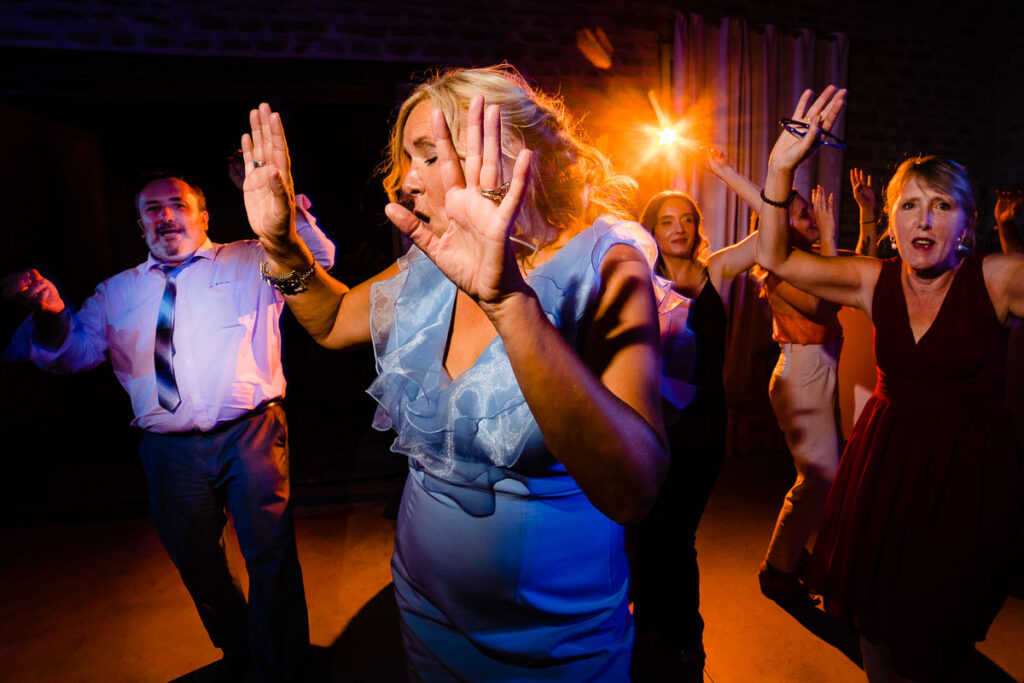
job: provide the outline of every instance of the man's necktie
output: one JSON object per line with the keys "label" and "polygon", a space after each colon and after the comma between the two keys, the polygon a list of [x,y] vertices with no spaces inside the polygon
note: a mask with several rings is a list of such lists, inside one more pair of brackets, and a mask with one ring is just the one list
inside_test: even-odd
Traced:
{"label": "man's necktie", "polygon": [[174,351],[173,346],[173,331],[176,290],[176,277],[184,263],[173,266],[159,266],[167,279],[159,311],[154,344],[154,362],[158,400],[160,405],[169,412],[175,412],[181,401],[174,375],[172,361]]}

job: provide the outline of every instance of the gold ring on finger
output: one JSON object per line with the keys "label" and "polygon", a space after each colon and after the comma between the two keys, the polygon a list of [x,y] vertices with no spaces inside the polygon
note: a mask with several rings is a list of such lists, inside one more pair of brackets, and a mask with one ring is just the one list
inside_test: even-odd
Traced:
{"label": "gold ring on finger", "polygon": [[511,184],[507,182],[496,188],[490,189],[480,189],[480,194],[484,197],[491,200],[496,204],[500,204],[506,195]]}

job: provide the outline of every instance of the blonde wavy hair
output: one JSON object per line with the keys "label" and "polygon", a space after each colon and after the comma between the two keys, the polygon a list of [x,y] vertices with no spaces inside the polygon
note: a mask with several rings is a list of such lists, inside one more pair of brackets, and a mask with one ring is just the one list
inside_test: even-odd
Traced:
{"label": "blonde wavy hair", "polygon": [[384,187],[391,201],[402,202],[401,184],[409,166],[403,146],[404,128],[411,112],[420,103],[428,100],[443,111],[459,156],[465,156],[459,141],[471,97],[478,94],[483,95],[487,104],[499,104],[502,116],[502,150],[505,178],[509,179],[518,149],[525,147],[532,150],[532,178],[516,228],[516,236],[539,250],[556,241],[566,230],[571,235],[589,226],[599,215],[608,213],[623,219],[631,219],[638,184],[631,177],[616,173],[605,156],[585,140],[577,121],[566,110],[561,99],[544,94],[529,85],[520,73],[508,63],[482,68],[437,71],[415,88],[399,109],[390,137],[386,158],[380,167]]}

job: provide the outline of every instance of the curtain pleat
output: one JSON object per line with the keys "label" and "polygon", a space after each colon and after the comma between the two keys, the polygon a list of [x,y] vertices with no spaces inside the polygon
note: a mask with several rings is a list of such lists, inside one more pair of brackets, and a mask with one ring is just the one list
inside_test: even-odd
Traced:
{"label": "curtain pleat", "polygon": [[[849,50],[846,35],[819,36],[810,30],[781,31],[772,25],[748,25],[745,21],[727,18],[712,20],[696,14],[677,14],[674,35],[671,106],[677,120],[696,110],[709,129],[700,138],[723,150],[736,170],[761,186],[771,150],[780,130],[778,119],[790,116],[803,90],[817,90],[830,83],[844,88],[847,76]],[[768,401],[767,388],[778,350],[771,338],[771,315],[766,301],[759,296],[755,278],[749,273],[735,279],[728,292],[722,292],[730,310],[724,378],[729,415],[727,453],[733,455],[778,450],[785,446]],[[702,166],[698,155],[688,155],[671,178],[672,187],[689,192],[702,208],[704,230],[713,252],[733,244],[748,235],[751,209]],[[803,196],[809,198],[811,186],[818,184],[839,195],[842,181],[842,152],[830,149],[818,153],[798,169],[794,183]],[[833,133],[843,138],[845,117],[839,119]]]}
{"label": "curtain pleat", "polygon": [[[847,36],[838,33],[820,38],[809,29],[781,32],[772,26],[751,26],[742,20],[726,18],[711,20],[697,14],[677,14],[672,65],[672,111],[680,119],[695,106],[709,109],[710,141],[723,150],[737,169],[759,185],[764,177],[770,152],[779,130],[778,118],[790,116],[802,92],[809,88],[817,90],[829,83],[845,87],[849,52]],[[750,210],[701,167],[699,159],[687,158],[672,181],[673,187],[692,193],[705,215],[705,231],[714,251],[734,243],[747,234]],[[842,180],[842,152],[829,149],[804,164],[797,172],[796,187],[807,197],[812,186],[818,183],[838,194]],[[846,119],[841,117],[834,132],[842,138]]]}

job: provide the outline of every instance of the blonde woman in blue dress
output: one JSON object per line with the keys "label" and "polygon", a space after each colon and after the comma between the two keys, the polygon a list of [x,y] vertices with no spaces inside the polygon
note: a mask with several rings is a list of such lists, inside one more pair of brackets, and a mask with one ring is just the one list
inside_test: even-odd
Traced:
{"label": "blonde woman in blue dress", "polygon": [[670,295],[652,286],[657,246],[640,225],[625,220],[635,184],[613,172],[603,156],[578,138],[560,103],[537,92],[509,67],[448,71],[417,87],[400,108],[392,137],[386,187],[395,201],[386,208],[387,216],[416,245],[388,269],[351,290],[319,269],[295,235],[288,153],[279,116],[264,105],[251,113],[252,134],[243,138],[247,172],[245,195],[250,223],[274,257],[265,265],[273,278],[302,283],[306,291],[286,296],[291,309],[314,338],[329,349],[373,343],[379,375],[369,390],[380,404],[374,425],[399,434],[392,449],[409,457],[410,470],[399,514],[392,568],[409,671],[414,680],[628,680],[632,635],[623,524],[639,519],[653,503],[667,467],[660,403],[658,303]]}

